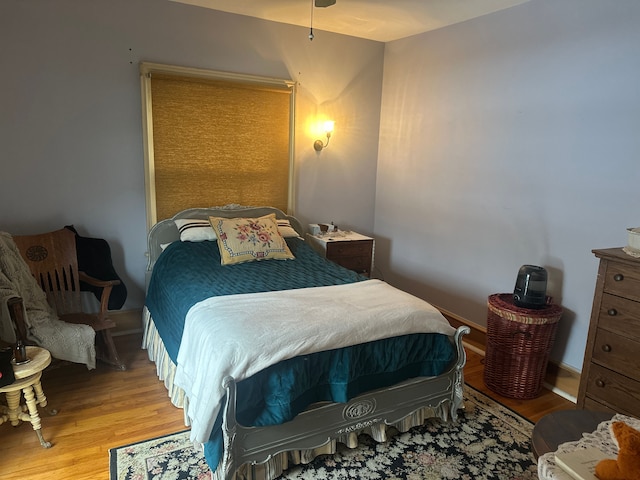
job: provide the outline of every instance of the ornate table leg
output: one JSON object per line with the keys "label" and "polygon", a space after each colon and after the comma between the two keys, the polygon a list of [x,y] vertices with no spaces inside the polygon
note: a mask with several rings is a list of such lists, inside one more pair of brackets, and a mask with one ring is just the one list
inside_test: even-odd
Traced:
{"label": "ornate table leg", "polygon": [[21,407],[20,406],[20,396],[21,394],[20,390],[6,392],[7,408],[8,418],[12,426],[17,426],[20,422]]}
{"label": "ornate table leg", "polygon": [[42,388],[41,383],[42,382],[38,381],[33,384],[33,388],[34,388],[37,401],[37,404],[42,407],[48,406],[47,405],[47,400]]}
{"label": "ornate table leg", "polygon": [[34,390],[31,385],[23,388],[23,392],[29,413],[29,420],[32,424],[33,428],[36,433],[41,444],[45,448],[51,448],[51,443],[44,440],[41,431],[41,422],[37,408],[37,403],[34,394]]}
{"label": "ornate table leg", "polygon": [[[48,403],[45,395],[42,388],[40,380],[34,383],[33,388],[34,388],[37,401],[37,404],[41,407],[46,407]],[[55,409],[51,409],[47,412],[52,416],[57,415],[58,411]]]}

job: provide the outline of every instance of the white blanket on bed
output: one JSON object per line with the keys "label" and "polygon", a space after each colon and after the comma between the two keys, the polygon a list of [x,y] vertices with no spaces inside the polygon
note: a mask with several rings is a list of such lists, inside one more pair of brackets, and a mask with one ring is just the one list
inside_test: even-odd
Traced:
{"label": "white blanket on bed", "polygon": [[455,331],[437,309],[423,300],[393,287],[379,280],[370,280],[351,284],[271,292],[213,297],[194,305],[188,312],[178,357],[175,383],[183,389],[188,399],[188,415],[192,424],[190,440],[202,443],[207,441],[220,408],[224,390],[222,386],[223,379],[228,375],[240,381],[280,361],[297,356],[412,333],[438,333],[452,335]]}

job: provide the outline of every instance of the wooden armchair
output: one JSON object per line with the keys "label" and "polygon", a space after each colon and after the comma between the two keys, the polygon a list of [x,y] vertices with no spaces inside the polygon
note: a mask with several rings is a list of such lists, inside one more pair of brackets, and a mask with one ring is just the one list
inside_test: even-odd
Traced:
{"label": "wooden armchair", "polygon": [[[96,331],[96,357],[122,370],[127,367],[120,361],[110,330],[116,325],[108,316],[108,302],[113,286],[119,284],[119,280],[99,280],[78,271],[78,265],[74,232],[65,228],[44,234],[13,237],[19,251],[37,282],[46,294],[49,304],[54,308],[60,320],[71,323],[89,325]],[[102,288],[99,311],[95,313],[86,313],[82,311],[80,281]]]}

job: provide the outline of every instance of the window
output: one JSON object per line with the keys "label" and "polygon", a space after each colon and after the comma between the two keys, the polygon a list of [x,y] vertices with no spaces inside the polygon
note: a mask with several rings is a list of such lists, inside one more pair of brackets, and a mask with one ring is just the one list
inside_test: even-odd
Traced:
{"label": "window", "polygon": [[159,220],[165,219],[186,208],[220,206],[231,203],[256,206],[269,205],[293,214],[293,138],[295,89],[292,81],[162,65],[143,63],[141,67],[143,100],[143,122],[145,142],[145,174],[148,229]]}

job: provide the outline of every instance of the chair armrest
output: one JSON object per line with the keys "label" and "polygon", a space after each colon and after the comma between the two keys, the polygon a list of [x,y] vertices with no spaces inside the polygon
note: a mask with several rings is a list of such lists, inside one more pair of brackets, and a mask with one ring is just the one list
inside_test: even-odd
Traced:
{"label": "chair armrest", "polygon": [[120,280],[100,280],[85,273],[86,272],[79,271],[79,279],[82,281],[94,286],[105,288],[110,286],[111,287],[121,284]]}
{"label": "chair armrest", "polygon": [[121,284],[120,280],[100,280],[95,278],[88,275],[84,272],[80,271],[79,274],[79,279],[84,282],[91,285],[103,288],[100,301],[100,313],[103,314],[107,313],[109,299],[113,286]]}

